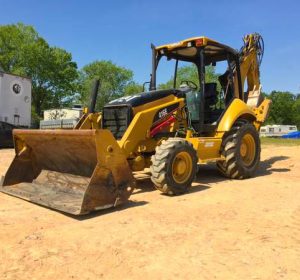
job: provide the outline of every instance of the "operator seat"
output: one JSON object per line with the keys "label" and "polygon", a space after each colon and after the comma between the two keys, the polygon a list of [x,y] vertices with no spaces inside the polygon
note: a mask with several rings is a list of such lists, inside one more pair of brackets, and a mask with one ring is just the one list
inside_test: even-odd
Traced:
{"label": "operator seat", "polygon": [[218,109],[217,110],[216,105],[218,101],[218,98],[217,83],[213,82],[214,83],[206,83],[205,86],[204,98],[205,102],[204,115],[204,123],[207,124],[211,124],[217,121],[222,112],[223,111]]}
{"label": "operator seat", "polygon": [[206,83],[205,86],[205,91],[204,95],[205,101],[205,107],[209,107],[215,105],[217,102],[217,83]]}

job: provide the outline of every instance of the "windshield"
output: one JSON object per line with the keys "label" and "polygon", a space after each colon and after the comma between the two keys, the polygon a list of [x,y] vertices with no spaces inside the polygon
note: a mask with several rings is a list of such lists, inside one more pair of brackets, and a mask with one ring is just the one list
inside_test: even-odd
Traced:
{"label": "windshield", "polygon": [[176,69],[176,60],[172,59],[168,60],[166,57],[162,57],[159,62],[156,73],[157,77],[157,84],[158,89],[162,89],[179,88],[182,86],[187,84],[186,81],[189,81],[195,84],[199,90],[199,76],[197,67],[193,62],[188,62],[178,61],[177,72]]}

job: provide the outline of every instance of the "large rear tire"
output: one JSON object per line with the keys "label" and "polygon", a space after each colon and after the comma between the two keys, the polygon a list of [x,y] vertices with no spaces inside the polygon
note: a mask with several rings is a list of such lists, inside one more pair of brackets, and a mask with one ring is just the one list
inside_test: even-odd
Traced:
{"label": "large rear tire", "polygon": [[257,131],[253,125],[243,120],[238,120],[232,128],[224,137],[221,148],[221,154],[224,156],[225,160],[217,161],[217,166],[220,172],[225,176],[229,178],[236,179],[242,179],[252,177],[259,166],[261,149],[259,135]]}
{"label": "large rear tire", "polygon": [[169,138],[168,140],[164,140],[160,146],[156,147],[155,155],[151,157],[152,164],[150,168],[152,174],[151,179],[157,189],[166,194],[175,195],[185,193],[192,183],[196,174],[197,168],[197,155],[191,143],[181,138]]}

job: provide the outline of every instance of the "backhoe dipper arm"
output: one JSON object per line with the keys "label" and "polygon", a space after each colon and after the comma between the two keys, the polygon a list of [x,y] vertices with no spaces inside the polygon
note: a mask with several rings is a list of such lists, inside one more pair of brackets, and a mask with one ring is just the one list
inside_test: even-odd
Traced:
{"label": "backhoe dipper arm", "polygon": [[260,76],[259,69],[262,59],[264,50],[263,47],[264,46],[262,36],[257,33],[247,35],[243,38],[244,44],[240,51],[240,71],[241,77],[242,89],[244,89],[244,85],[247,79],[248,88],[247,89],[247,93],[251,95],[251,91],[257,90],[261,87],[260,80]]}
{"label": "backhoe dipper arm", "polygon": [[[257,116],[257,122],[261,124],[265,121],[268,115],[269,109],[271,102],[269,99],[265,99],[261,93],[260,74],[259,68],[261,64],[264,52],[264,43],[261,35],[257,33],[246,35],[243,39],[245,45],[241,48],[239,56],[240,66],[241,86],[243,90],[247,80],[247,87],[246,96],[242,96],[248,106],[252,108]],[[261,125],[256,125],[258,127]],[[237,72],[234,73],[237,75]]]}

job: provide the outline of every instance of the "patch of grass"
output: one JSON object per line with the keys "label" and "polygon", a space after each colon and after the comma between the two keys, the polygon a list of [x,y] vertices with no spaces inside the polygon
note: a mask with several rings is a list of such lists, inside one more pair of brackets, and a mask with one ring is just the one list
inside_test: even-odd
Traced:
{"label": "patch of grass", "polygon": [[269,145],[273,145],[290,146],[300,146],[300,139],[289,139],[277,138],[261,137],[261,144]]}

